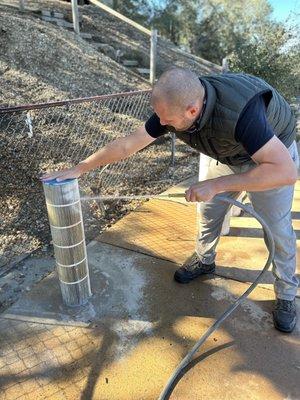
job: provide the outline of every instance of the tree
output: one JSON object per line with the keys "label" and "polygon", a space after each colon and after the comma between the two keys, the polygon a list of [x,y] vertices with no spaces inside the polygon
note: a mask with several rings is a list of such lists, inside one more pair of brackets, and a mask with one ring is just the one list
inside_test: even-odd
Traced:
{"label": "tree", "polygon": [[[249,41],[240,41],[236,46],[234,50],[229,57],[229,65],[233,71],[241,71],[259,76],[264,79],[283,94],[287,98],[291,100],[293,96],[299,94],[300,88],[300,44],[294,41],[294,33],[287,29],[281,24],[269,22],[263,25],[259,34],[254,36]],[[289,46],[288,44],[292,39],[294,43]]]}
{"label": "tree", "polygon": [[167,0],[160,7],[156,7],[153,20],[160,32],[177,44],[184,46],[193,53],[205,59],[220,64],[225,56],[229,58],[231,71],[242,71],[259,76],[268,81],[273,86],[282,92],[288,98],[299,93],[300,81],[299,70],[300,46],[299,42],[300,34],[297,30],[297,20],[296,15],[294,26],[276,22],[271,19],[272,8],[267,0],[250,0],[246,2],[239,0],[233,2],[229,0]]}
{"label": "tree", "polygon": [[230,68],[233,72],[243,71],[263,78],[289,98],[299,93],[300,83],[299,61],[300,57],[300,38],[299,25],[296,14],[294,25],[289,20],[289,25],[271,20],[272,8],[267,0],[235,0],[147,0],[113,0],[113,7],[120,12],[141,23],[153,24],[159,31],[160,35],[164,36],[176,44],[184,47],[196,55],[220,65],[224,57],[228,56]]}
{"label": "tree", "polygon": [[179,0],[168,0],[160,3],[154,6],[151,22],[158,30],[160,34],[166,38],[170,39],[174,44],[179,44],[180,40],[178,28],[179,26]]}
{"label": "tree", "polygon": [[130,18],[142,24],[147,22],[148,24],[151,11],[151,6],[148,0],[113,0],[112,8]]}

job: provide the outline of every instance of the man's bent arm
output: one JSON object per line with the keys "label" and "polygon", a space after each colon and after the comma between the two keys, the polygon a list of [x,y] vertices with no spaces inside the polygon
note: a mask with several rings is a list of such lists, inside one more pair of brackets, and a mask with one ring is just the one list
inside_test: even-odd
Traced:
{"label": "man's bent arm", "polygon": [[291,185],[295,183],[297,179],[297,169],[287,149],[278,138],[275,136],[260,149],[251,158],[259,165],[244,173],[225,176],[215,178],[218,193],[229,191],[263,191],[287,185]]}
{"label": "man's bent arm", "polygon": [[297,169],[287,149],[275,135],[251,157],[258,165],[245,173],[228,175],[202,181],[192,185],[186,192],[186,201],[210,201],[216,194],[229,191],[234,191],[238,192],[245,191],[263,191],[287,185],[291,185],[295,183],[297,179]]}

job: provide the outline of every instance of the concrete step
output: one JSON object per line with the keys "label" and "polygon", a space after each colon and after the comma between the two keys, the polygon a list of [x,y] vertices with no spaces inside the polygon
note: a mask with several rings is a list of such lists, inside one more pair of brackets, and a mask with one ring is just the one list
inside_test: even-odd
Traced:
{"label": "concrete step", "polygon": [[41,10],[41,13],[43,17],[52,17],[58,19],[64,19],[64,17],[65,17],[63,13],[49,10]]}
{"label": "concrete step", "polygon": [[111,46],[105,43],[92,43],[94,47],[98,50],[103,51],[115,51],[115,49]]}
{"label": "concrete step", "polygon": [[93,39],[93,35],[89,33],[85,32],[80,32],[80,34],[81,38],[86,39],[92,40]]}
{"label": "concrete step", "polygon": [[123,60],[122,62],[124,66],[129,67],[138,67],[139,64],[137,60]]}
{"label": "concrete step", "polygon": [[55,12],[55,11],[52,13],[54,18],[63,19],[64,19],[64,14],[59,12]]}
{"label": "concrete step", "polygon": [[137,68],[137,72],[142,75],[150,75],[150,69],[146,68]]}
{"label": "concrete step", "polygon": [[94,47],[95,48],[102,53],[115,60],[119,59],[118,58],[118,51],[116,50],[111,46],[105,43],[98,43],[92,42],[92,43]]}
{"label": "concrete step", "polygon": [[69,28],[73,29],[74,26],[73,23],[65,21],[66,20],[56,20],[57,25],[62,27],[65,28]]}
{"label": "concrete step", "polygon": [[47,17],[51,17],[52,15],[51,11],[49,10],[41,10],[41,12],[42,16]]}
{"label": "concrete step", "polygon": [[60,19],[54,18],[54,17],[50,15],[50,16],[43,15],[42,18],[43,21],[50,22],[55,22],[60,21]]}
{"label": "concrete step", "polygon": [[73,30],[73,23],[65,21],[64,19],[57,18],[50,16],[42,16],[42,20],[46,22],[56,23],[59,26],[66,28],[72,28]]}

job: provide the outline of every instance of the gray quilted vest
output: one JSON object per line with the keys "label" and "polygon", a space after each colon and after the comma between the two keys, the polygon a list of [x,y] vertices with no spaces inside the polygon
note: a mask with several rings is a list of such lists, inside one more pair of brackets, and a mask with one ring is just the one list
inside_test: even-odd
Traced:
{"label": "gray quilted vest", "polygon": [[220,75],[212,75],[200,77],[202,83],[205,88],[206,94],[206,104],[204,112],[200,120],[196,121],[194,128],[187,131],[181,132],[175,131],[176,137],[203,153],[218,160],[223,163],[231,165],[239,165],[245,163],[251,159],[241,144],[234,139],[236,125],[241,114],[248,103],[253,97],[259,94],[263,95],[267,109],[266,113],[268,121],[274,132],[285,145],[287,148],[291,145],[296,135],[296,120],[287,101],[271,86],[262,79],[247,74],[239,73],[227,73]]}

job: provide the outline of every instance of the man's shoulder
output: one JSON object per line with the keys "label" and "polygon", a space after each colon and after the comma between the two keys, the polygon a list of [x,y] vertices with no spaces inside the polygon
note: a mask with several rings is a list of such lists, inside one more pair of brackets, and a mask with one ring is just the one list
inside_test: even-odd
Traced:
{"label": "man's shoulder", "polygon": [[273,93],[277,91],[269,84],[261,78],[256,76],[244,73],[225,73],[223,74],[219,74],[205,75],[200,77],[204,84],[204,85],[212,87],[216,93],[217,99],[227,99],[235,101],[239,101],[238,99],[244,98],[248,101],[253,97],[258,94],[262,94],[269,91],[271,98]]}
{"label": "man's shoulder", "polygon": [[239,82],[241,83],[245,81],[265,83],[264,84],[271,86],[268,83],[261,78],[253,75],[242,72],[225,72],[227,73],[217,74],[211,74],[198,76],[200,80],[206,80],[210,82],[225,82],[223,83],[232,82]]}

